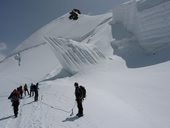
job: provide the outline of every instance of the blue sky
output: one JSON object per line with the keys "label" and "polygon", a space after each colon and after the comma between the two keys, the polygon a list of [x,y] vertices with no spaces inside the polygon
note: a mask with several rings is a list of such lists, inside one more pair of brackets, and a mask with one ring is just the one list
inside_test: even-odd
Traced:
{"label": "blue sky", "polygon": [[110,10],[115,6],[129,0],[0,0],[0,52],[6,54],[7,54],[19,44],[28,37],[35,31],[37,30],[54,19],[68,12],[74,8],[79,8],[82,13],[87,14],[99,14],[104,13]]}

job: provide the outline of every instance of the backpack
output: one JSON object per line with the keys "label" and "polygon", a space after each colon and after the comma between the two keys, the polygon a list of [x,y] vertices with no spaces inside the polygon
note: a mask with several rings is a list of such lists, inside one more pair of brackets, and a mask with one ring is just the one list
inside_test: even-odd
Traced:
{"label": "backpack", "polygon": [[12,95],[11,99],[12,103],[13,101],[16,102],[14,101],[19,101],[19,93],[18,92],[14,92]]}
{"label": "backpack", "polygon": [[19,99],[20,98],[16,95],[13,95],[11,101],[13,102],[14,101],[18,101]]}
{"label": "backpack", "polygon": [[86,99],[86,91],[85,87],[80,85],[79,87],[82,93],[83,100],[85,97]]}

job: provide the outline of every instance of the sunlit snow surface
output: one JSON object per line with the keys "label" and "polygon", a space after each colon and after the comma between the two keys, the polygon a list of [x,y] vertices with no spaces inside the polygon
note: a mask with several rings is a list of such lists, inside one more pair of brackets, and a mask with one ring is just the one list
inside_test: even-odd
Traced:
{"label": "sunlit snow surface", "polygon": [[[127,13],[123,13],[131,20],[122,19],[122,12],[117,7],[116,16],[119,16],[124,25],[119,22],[115,22],[115,15],[108,13],[96,16],[80,15],[77,21],[68,20],[69,13],[63,16],[54,20],[34,33],[22,43],[8,56],[0,62],[0,128],[169,128],[170,126],[170,73],[170,56],[169,43],[160,43],[160,49],[155,50],[158,45],[154,42],[149,42],[150,45],[146,45],[138,40],[141,39],[132,31],[139,27],[132,24],[138,20],[135,18],[131,18],[135,15],[127,15],[135,8],[133,1],[120,5],[126,8],[133,7]],[[147,37],[153,37],[155,42],[169,41],[169,37],[164,40],[165,33],[162,29],[163,24],[161,15],[167,12],[160,12],[161,9],[169,8],[169,1],[163,0],[163,2],[156,0],[143,0],[138,2],[137,8],[150,19],[147,23],[151,23],[152,28],[158,27],[160,31],[155,31],[155,35],[150,31],[146,32]],[[26,83],[29,85],[32,83],[40,82],[39,89],[39,102],[33,102],[33,98],[26,96],[20,101],[19,114],[17,118],[14,118],[10,100],[7,99],[12,90],[17,87]],[[74,86],[75,81],[87,88],[87,98],[83,101],[84,111],[84,116],[80,118],[76,118],[77,110],[77,106],[75,105]],[[20,66],[16,57],[18,53],[21,60]],[[156,21],[162,21],[157,24],[153,25]],[[152,17],[147,15],[154,12]],[[151,29],[148,26],[142,29]],[[73,108],[73,116],[70,115]],[[165,15],[168,19],[169,14]],[[158,40],[154,38],[158,36]],[[157,11],[161,13],[154,13]],[[163,4],[165,8],[162,8]],[[154,16],[155,20],[152,19]]]}

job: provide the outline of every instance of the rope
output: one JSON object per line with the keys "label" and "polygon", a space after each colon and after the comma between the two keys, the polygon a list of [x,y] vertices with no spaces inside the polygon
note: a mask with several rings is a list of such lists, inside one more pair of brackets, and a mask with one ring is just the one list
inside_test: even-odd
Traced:
{"label": "rope", "polygon": [[42,95],[41,98],[40,102],[45,105],[49,107],[57,110],[62,111],[66,113],[68,113],[72,112],[70,115],[74,115],[72,114],[73,112],[73,110],[76,104],[76,101],[72,109],[68,111],[60,108],[59,107],[55,107],[46,103],[42,101],[43,97]]}

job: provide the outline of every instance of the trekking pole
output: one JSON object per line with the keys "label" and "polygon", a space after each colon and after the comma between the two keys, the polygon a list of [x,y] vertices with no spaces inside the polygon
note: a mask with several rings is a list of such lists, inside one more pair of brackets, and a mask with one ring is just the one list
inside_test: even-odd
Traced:
{"label": "trekking pole", "polygon": [[75,101],[73,108],[72,107],[70,116],[73,116],[74,114],[74,112],[73,111],[76,104],[76,103]]}

